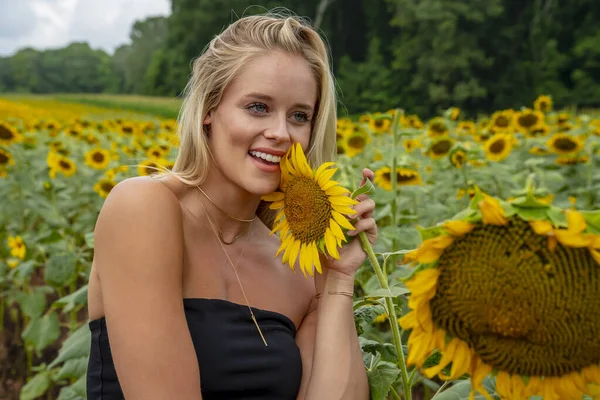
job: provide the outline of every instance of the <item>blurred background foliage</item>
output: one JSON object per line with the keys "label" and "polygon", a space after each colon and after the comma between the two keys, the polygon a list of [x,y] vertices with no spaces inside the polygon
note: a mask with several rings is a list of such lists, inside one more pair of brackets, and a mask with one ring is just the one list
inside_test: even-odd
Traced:
{"label": "blurred background foliage", "polygon": [[130,32],[130,43],[122,45],[112,54],[90,48],[87,43],[73,43],[63,48],[41,51],[25,47],[9,57],[0,58],[0,91],[27,93],[92,93],[139,94],[175,97],[181,93],[190,72],[190,60],[199,55],[210,40],[240,16],[264,12],[275,7],[285,7],[311,20],[330,44],[334,72],[337,78],[341,113],[355,114],[401,106],[409,112],[428,117],[454,105],[470,115],[529,104],[541,93],[551,93],[556,107],[598,108],[600,104],[600,45],[600,2],[593,0],[558,1],[554,0],[362,0],[288,0],[268,1],[234,0],[172,0],[172,14],[167,17],[151,17],[134,23]]}

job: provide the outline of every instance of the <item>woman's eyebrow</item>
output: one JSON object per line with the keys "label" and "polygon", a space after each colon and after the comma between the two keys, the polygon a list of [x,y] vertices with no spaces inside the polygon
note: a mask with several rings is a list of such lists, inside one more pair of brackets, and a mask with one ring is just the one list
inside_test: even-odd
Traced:
{"label": "woman's eyebrow", "polygon": [[[273,97],[266,94],[261,93],[257,92],[247,93],[243,98],[244,100],[255,99],[266,101],[274,101]],[[303,103],[297,103],[293,105],[293,108],[298,108],[306,110],[311,112],[313,111],[313,107],[307,104]]]}

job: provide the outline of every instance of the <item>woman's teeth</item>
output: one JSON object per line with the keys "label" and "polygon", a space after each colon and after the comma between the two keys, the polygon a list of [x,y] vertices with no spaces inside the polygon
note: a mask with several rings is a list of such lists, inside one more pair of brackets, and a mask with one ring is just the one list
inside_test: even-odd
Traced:
{"label": "woman's teeth", "polygon": [[278,164],[279,162],[280,164],[281,157],[265,153],[254,151],[250,151],[249,154],[255,157],[260,158],[269,162]]}

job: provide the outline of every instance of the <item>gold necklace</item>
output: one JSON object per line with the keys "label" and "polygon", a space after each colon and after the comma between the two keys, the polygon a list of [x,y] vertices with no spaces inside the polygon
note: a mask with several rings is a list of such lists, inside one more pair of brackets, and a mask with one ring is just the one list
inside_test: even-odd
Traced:
{"label": "gold necklace", "polygon": [[256,215],[251,219],[243,219],[235,217],[219,207],[200,187],[199,185],[196,186],[200,191],[217,209],[231,218],[240,222],[245,222],[249,223],[254,221],[256,219]]}
{"label": "gold necklace", "polygon": [[[242,293],[250,313],[251,318],[253,321],[262,339],[265,346],[269,346],[268,345],[265,338],[259,326],[256,318],[250,305],[244,289],[238,274],[236,266],[239,262],[246,247],[243,248],[237,261],[235,264],[233,263],[221,241],[219,239],[219,243],[221,247],[229,262],[232,266]],[[202,202],[200,202],[204,210],[210,225],[213,231],[218,238],[217,230],[210,217],[206,208]]]}

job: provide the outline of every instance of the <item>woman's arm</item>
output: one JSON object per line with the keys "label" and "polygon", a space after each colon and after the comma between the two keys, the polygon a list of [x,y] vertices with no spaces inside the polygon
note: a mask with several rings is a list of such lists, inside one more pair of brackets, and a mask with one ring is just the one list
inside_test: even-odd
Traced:
{"label": "woman's arm", "polygon": [[[364,400],[369,399],[369,386],[354,321],[352,296],[339,293],[343,292],[349,294],[353,293],[355,273],[365,260],[366,256],[357,237],[341,248],[339,260],[322,260],[324,274],[315,276],[316,291],[320,294],[319,304],[315,311],[310,312],[302,323],[297,335],[297,340],[303,360],[304,370],[298,399],[305,400],[333,399]],[[354,222],[355,230],[347,233],[351,236],[355,236],[364,231],[370,242],[374,243],[377,237],[377,227],[372,215],[376,204],[364,194],[356,198],[361,202],[353,207],[359,219]],[[373,178],[373,172],[365,168],[363,172],[364,181]]]}
{"label": "woman's arm", "polygon": [[162,184],[150,178],[132,178],[122,182],[113,189],[105,202],[98,218],[95,230],[95,262],[101,283],[103,302],[112,355],[120,384],[126,400],[149,399],[172,399],[201,400],[200,377],[197,359],[185,317],[182,298],[182,271],[183,241],[181,208],[173,193]]}
{"label": "woman's arm", "polygon": [[322,295],[317,309],[307,316],[298,332],[298,341],[303,357],[303,368],[309,367],[309,371],[303,371],[308,377],[301,387],[299,398],[304,400],[323,399],[366,400],[370,399],[367,377],[358,340],[358,335],[355,328],[351,297],[337,294],[329,294],[328,291],[340,291],[352,293],[354,284],[354,277],[336,271],[326,270],[325,282],[321,291]]}

